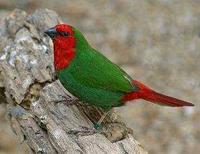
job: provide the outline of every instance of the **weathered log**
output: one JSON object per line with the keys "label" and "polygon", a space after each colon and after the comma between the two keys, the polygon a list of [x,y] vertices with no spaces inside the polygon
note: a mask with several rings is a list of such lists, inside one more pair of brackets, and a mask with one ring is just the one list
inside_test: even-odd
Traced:
{"label": "weathered log", "polygon": [[55,12],[46,9],[44,10],[36,10],[33,14],[29,15],[25,12],[21,10],[16,10],[1,23],[0,34],[0,47],[1,51],[0,56],[0,73],[1,101],[4,97],[8,105],[8,110],[10,117],[11,125],[14,131],[21,140],[29,145],[30,149],[35,153],[107,153],[113,154],[122,153],[146,153],[137,141],[133,138],[131,129],[127,128],[117,115],[114,113],[107,117],[103,124],[103,131],[92,134],[76,134],[72,133],[72,130],[82,130],[83,127],[92,128],[94,123],[99,119],[103,112],[103,111],[94,107],[82,104],[76,105],[68,105],[68,101],[56,103],[59,100],[64,96],[69,98],[73,97],[70,93],[65,90],[56,79],[54,71],[53,62],[52,41],[44,35],[43,31],[50,27],[62,22],[61,20]]}

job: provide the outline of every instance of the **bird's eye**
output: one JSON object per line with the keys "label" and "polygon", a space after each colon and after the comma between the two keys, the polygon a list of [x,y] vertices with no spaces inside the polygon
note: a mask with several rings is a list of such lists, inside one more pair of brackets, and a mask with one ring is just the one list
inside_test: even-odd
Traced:
{"label": "bird's eye", "polygon": [[69,35],[69,33],[67,32],[60,32],[60,35],[66,37],[70,36]]}

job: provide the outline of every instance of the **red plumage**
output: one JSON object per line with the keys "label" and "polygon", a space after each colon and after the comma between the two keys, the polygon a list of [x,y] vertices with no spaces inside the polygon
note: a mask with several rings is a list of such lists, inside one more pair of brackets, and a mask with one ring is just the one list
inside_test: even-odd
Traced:
{"label": "red plumage", "polygon": [[66,68],[74,58],[75,56],[75,40],[74,33],[71,26],[59,25],[55,27],[57,32],[60,33],[67,31],[69,36],[67,37],[63,37],[58,35],[58,36],[53,39],[54,47],[54,65],[56,70],[60,70]]}
{"label": "red plumage", "polygon": [[123,101],[125,102],[136,99],[143,99],[150,102],[161,105],[169,106],[174,107],[190,106],[194,106],[194,104],[175,98],[165,95],[159,93],[151,89],[140,82],[135,80],[133,80],[133,84],[137,86],[138,87],[138,91],[135,91],[127,94],[123,97]]}

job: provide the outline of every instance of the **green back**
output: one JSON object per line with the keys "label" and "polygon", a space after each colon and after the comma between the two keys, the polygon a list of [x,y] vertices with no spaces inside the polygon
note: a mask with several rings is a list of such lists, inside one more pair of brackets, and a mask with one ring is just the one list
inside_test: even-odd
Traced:
{"label": "green back", "polygon": [[131,77],[127,75],[124,71],[105,57],[100,53],[94,49],[90,47],[90,46],[87,42],[83,36],[79,31],[75,29],[76,47],[76,55],[69,66],[65,69],[58,72],[58,76],[61,82],[64,86],[67,89],[73,94],[83,101],[104,108],[110,108],[114,106],[118,106],[121,105],[121,100],[124,94],[138,89],[132,85],[132,81]]}

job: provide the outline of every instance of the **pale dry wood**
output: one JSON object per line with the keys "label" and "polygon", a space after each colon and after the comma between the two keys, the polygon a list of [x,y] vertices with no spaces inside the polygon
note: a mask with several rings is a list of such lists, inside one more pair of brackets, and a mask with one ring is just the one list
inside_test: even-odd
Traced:
{"label": "pale dry wood", "polygon": [[107,117],[103,125],[103,129],[102,133],[86,134],[75,134],[71,133],[71,130],[81,130],[85,127],[92,128],[94,123],[99,119],[103,112],[103,111],[94,107],[82,104],[76,105],[67,105],[67,101],[59,103],[55,102],[61,100],[63,96],[70,98],[71,97],[70,93],[65,90],[56,79],[53,65],[52,44],[50,39],[44,35],[43,31],[50,27],[62,22],[56,13],[49,10],[45,9],[36,11],[30,15],[21,10],[16,10],[1,23],[0,34],[0,47],[1,51],[0,56],[0,81],[1,91],[6,94],[1,97],[5,97],[8,104],[8,110],[12,127],[14,131],[22,142],[24,144],[28,144],[32,152],[37,153],[85,153],[89,154],[98,153],[98,154],[105,153],[113,154],[130,153],[136,153],[141,154],[146,153],[138,142],[133,138],[131,129],[127,128],[117,115],[114,113]]}

